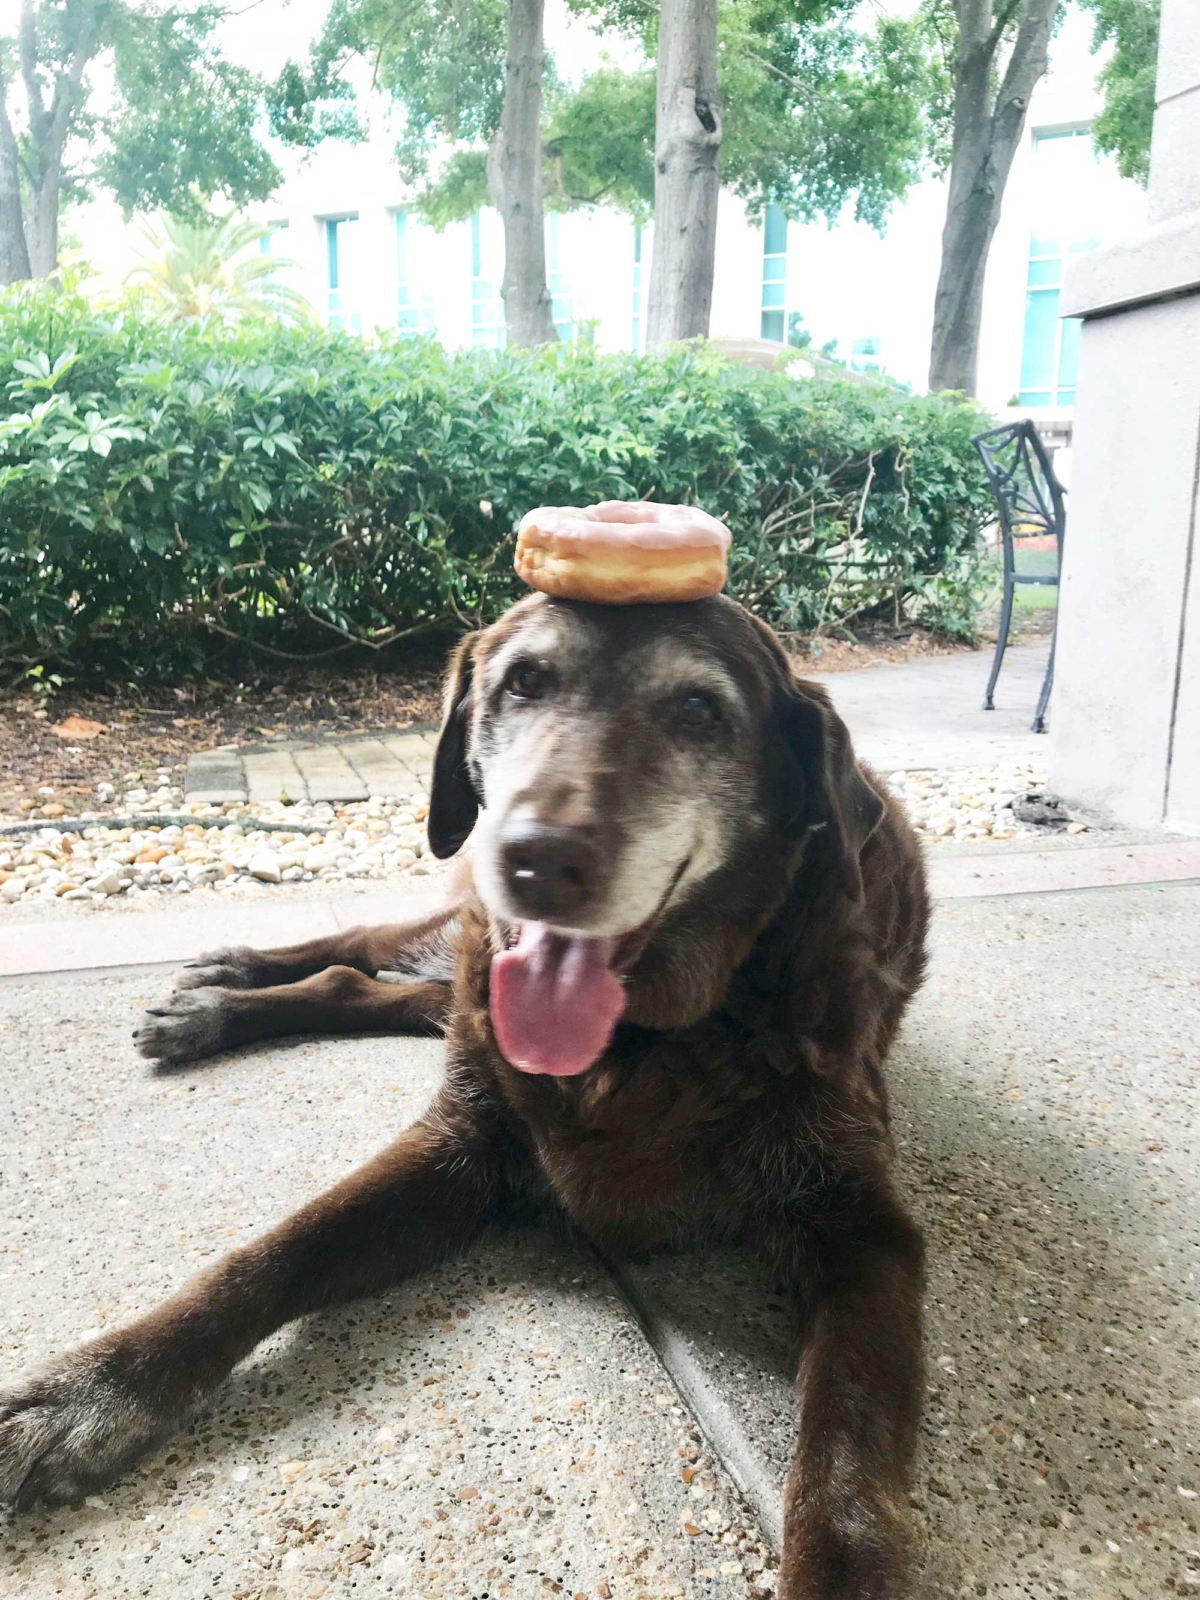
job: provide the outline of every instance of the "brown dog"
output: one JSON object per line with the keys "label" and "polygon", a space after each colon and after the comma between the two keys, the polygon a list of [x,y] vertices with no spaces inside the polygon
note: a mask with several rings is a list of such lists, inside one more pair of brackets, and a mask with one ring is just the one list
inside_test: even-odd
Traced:
{"label": "brown dog", "polygon": [[642,1249],[705,1236],[742,1241],[774,1264],[806,1318],[797,1449],[786,1492],[782,1600],[894,1597],[903,1589],[905,1482],[920,1406],[922,1240],[893,1193],[883,1059],[922,972],[927,903],[919,847],[897,808],[877,792],[822,690],[797,681],[772,633],[726,598],[679,606],[595,607],[532,597],[456,652],[431,794],[430,846],[447,857],[471,835],[474,880],[444,912],[414,925],[354,932],[277,952],[225,951],[203,959],[137,1033],[141,1051],[168,1064],[280,1033],[437,1030],[447,1035],[447,1078],[426,1114],[371,1163],[261,1239],[203,1274],[143,1320],[82,1347],[0,1398],[0,1494],[19,1503],[75,1497],[111,1479],[187,1416],[268,1333],[311,1310],[381,1290],[462,1249],[508,1216],[557,1211],[610,1250]]}

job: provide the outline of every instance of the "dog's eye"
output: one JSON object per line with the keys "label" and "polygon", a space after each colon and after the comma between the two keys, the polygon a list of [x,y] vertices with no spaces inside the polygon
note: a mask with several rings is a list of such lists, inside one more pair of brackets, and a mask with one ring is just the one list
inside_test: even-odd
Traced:
{"label": "dog's eye", "polygon": [[543,698],[552,685],[552,675],[547,668],[532,662],[518,662],[511,667],[505,677],[503,686],[506,693],[519,700],[537,700]]}
{"label": "dog's eye", "polygon": [[712,697],[702,692],[694,692],[686,697],[679,707],[678,720],[687,729],[697,731],[708,729],[715,725],[719,719],[718,707]]}

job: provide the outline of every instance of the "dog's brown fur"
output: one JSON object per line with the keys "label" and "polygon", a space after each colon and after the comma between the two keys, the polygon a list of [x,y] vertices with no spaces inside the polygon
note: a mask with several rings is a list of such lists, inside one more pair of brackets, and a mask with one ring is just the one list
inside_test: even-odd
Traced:
{"label": "dog's brown fur", "polygon": [[[142,1050],[170,1063],[257,1038],[301,1031],[444,1031],[447,1077],[426,1115],[372,1162],[260,1240],[226,1259],[141,1321],[80,1348],[0,1399],[0,1493],[20,1503],[75,1496],[109,1480],[173,1427],[267,1334],[300,1314],[381,1289],[467,1247],[488,1226],[520,1213],[557,1211],[609,1249],[626,1251],[712,1237],[744,1242],[774,1265],[806,1319],[797,1446],[786,1494],[781,1600],[898,1597],[905,1583],[904,1495],[920,1405],[921,1238],[893,1192],[884,1057],[922,972],[927,903],[919,847],[896,805],[879,795],[822,690],[795,680],[774,636],[729,601],[606,611],[536,598],[460,648],[453,667],[431,801],[430,842],[446,855],[471,832],[481,792],[488,801],[475,860],[485,899],[465,882],[443,913],[400,928],[362,930],[277,952],[225,951],[204,959],[138,1034]],[[489,1011],[489,963],[508,938],[511,916],[491,857],[498,824],[517,811],[600,840],[590,898],[571,923],[620,914],[621,852],[636,847],[639,828],[688,845],[649,943],[626,976],[627,1010],[608,1051],[581,1076],[556,1079],[517,1072],[497,1051]],[[710,672],[725,719],[697,736],[673,719],[675,661]],[[549,655],[557,699],[531,710],[499,678],[527,638]],[[383,969],[412,974],[405,984],[375,981]],[[699,784],[702,804],[674,792]]]}

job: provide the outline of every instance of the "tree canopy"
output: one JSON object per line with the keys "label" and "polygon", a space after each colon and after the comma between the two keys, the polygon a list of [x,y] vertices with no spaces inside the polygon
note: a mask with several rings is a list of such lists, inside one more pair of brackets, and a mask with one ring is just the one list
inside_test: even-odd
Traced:
{"label": "tree canopy", "polygon": [[[936,111],[944,97],[943,70],[920,21],[883,16],[865,31],[856,21],[854,0],[722,0],[718,15],[718,77],[723,123],[721,178],[757,212],[773,200],[795,219],[835,218],[849,201],[859,218],[878,226],[937,151],[941,130]],[[306,146],[353,122],[346,67],[353,56],[370,63],[372,85],[388,94],[402,115],[396,149],[401,172],[418,187],[416,204],[436,227],[469,215],[487,200],[486,149],[498,125],[504,93],[504,0],[434,0],[426,6],[401,10],[392,0],[334,0],[308,62],[290,64],[271,91],[272,125],[284,138]],[[554,210],[604,202],[648,219],[654,195],[655,43],[658,7],[643,0],[576,0],[572,9],[591,18],[600,31],[638,40],[648,64],[628,71],[605,58],[577,84],[564,82],[548,61],[544,91],[545,204]]]}
{"label": "tree canopy", "polygon": [[223,55],[215,33],[224,12],[219,5],[147,0],[23,0],[4,9],[11,19],[0,37],[0,268],[2,277],[46,276],[56,265],[58,218],[64,202],[107,190],[125,210],[162,208],[199,221],[216,195],[233,207],[268,196],[280,182],[280,173],[258,136],[263,86],[254,74]]}
{"label": "tree canopy", "polygon": [[1148,178],[1157,64],[1160,0],[1081,0],[1094,20],[1093,49],[1097,51],[1110,44],[1113,52],[1100,68],[1097,81],[1104,94],[1105,106],[1093,125],[1093,136],[1098,147],[1114,155],[1121,173],[1144,184]]}

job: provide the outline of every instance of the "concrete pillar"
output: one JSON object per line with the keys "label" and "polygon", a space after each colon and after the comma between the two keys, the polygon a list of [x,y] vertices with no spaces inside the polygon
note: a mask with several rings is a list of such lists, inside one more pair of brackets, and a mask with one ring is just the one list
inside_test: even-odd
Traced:
{"label": "concrete pillar", "polygon": [[1147,231],[1128,242],[1079,258],[1066,278],[1061,314],[1084,317],[1076,407],[1072,479],[1060,600],[1057,670],[1051,715],[1050,782],[1060,794],[1126,824],[1200,833],[1200,553],[1196,552],[1200,466],[1200,4],[1195,0],[1163,0]]}

